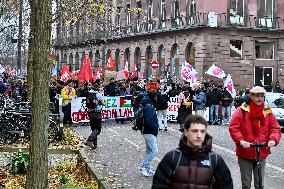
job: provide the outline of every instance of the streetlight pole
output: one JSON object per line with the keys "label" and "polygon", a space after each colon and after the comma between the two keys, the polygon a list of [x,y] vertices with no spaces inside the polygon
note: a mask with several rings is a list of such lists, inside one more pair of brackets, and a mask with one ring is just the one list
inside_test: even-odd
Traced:
{"label": "streetlight pole", "polygon": [[22,41],[22,35],[23,31],[21,30],[23,30],[22,19],[22,14],[23,4],[23,0],[20,0],[19,11],[19,26],[18,41],[17,47],[18,51],[17,62],[17,71],[20,71],[21,74],[21,63],[22,55],[21,51]]}

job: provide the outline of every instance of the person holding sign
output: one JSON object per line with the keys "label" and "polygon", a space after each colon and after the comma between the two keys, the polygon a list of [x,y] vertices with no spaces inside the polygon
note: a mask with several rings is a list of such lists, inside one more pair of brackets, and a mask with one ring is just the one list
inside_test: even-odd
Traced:
{"label": "person holding sign", "polygon": [[72,97],[73,99],[76,95],[76,92],[74,88],[73,87],[73,82],[72,80],[68,80],[66,84],[67,84],[61,91],[61,95],[63,99],[62,102],[62,110],[64,114],[63,123],[63,124],[67,124],[65,125],[70,126],[72,124],[71,111],[71,105]]}
{"label": "person holding sign", "polygon": [[180,129],[183,130],[183,125],[186,118],[188,116],[192,114],[192,98],[194,93],[191,89],[188,84],[185,84],[183,88],[182,87],[182,91],[179,95],[179,102],[180,106],[178,110],[177,123],[180,124]]}

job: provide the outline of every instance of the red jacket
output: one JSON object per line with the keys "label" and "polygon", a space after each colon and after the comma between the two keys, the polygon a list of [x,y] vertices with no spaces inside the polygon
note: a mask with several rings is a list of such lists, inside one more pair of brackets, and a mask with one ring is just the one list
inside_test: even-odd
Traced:
{"label": "red jacket", "polygon": [[[237,109],[233,116],[229,126],[230,135],[236,144],[236,155],[241,158],[250,159],[256,160],[256,151],[255,147],[243,148],[240,144],[240,140],[244,140],[251,143],[266,143],[271,140],[275,142],[276,146],[279,142],[281,137],[281,130],[279,125],[270,107],[265,106],[263,112],[265,119],[265,126],[261,127],[260,130],[259,136],[255,136],[253,132],[252,123],[249,117],[250,107],[245,103]],[[260,158],[265,159],[270,153],[270,147],[260,147]]]}

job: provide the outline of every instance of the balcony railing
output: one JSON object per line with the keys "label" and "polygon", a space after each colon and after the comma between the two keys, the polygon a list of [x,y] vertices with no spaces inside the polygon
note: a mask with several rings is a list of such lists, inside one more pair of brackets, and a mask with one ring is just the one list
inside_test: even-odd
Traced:
{"label": "balcony railing", "polygon": [[161,21],[157,20],[150,19],[145,22],[139,17],[136,18],[133,23],[124,26],[119,24],[114,27],[110,29],[100,30],[96,30],[91,32],[87,34],[82,34],[78,36],[72,36],[65,38],[58,38],[53,41],[55,46],[60,46],[81,44],[83,43],[108,39],[125,37],[129,36],[140,35],[144,35],[152,32],[154,33],[161,32],[169,30],[173,30],[184,29],[194,27],[234,27],[255,29],[278,30],[284,30],[284,19],[280,17],[272,18],[267,16],[261,17],[256,17],[252,15],[244,16],[239,15],[235,16],[229,15],[229,17],[227,13],[223,13],[219,14],[210,12],[206,13],[202,12],[198,12],[195,14],[185,15],[178,18],[168,18],[162,21],[163,25],[161,28]]}

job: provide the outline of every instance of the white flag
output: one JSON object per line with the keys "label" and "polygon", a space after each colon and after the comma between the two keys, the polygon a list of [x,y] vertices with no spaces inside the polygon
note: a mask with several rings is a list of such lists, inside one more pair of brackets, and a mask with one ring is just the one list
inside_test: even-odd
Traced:
{"label": "white flag", "polygon": [[225,72],[220,68],[216,66],[213,64],[205,73],[212,76],[222,79],[226,76]]}
{"label": "white flag", "polygon": [[185,64],[182,64],[181,74],[181,78],[190,83],[190,84],[194,84],[197,83],[197,76],[196,78],[197,73],[196,71],[189,63],[185,62]]}
{"label": "white flag", "polygon": [[224,82],[224,86],[229,93],[230,93],[233,98],[235,98],[236,94],[235,87],[234,89],[233,81],[230,75],[231,74],[228,74],[226,80]]}
{"label": "white flag", "polygon": [[0,64],[0,73],[1,75],[4,71],[5,73],[5,68]]}

